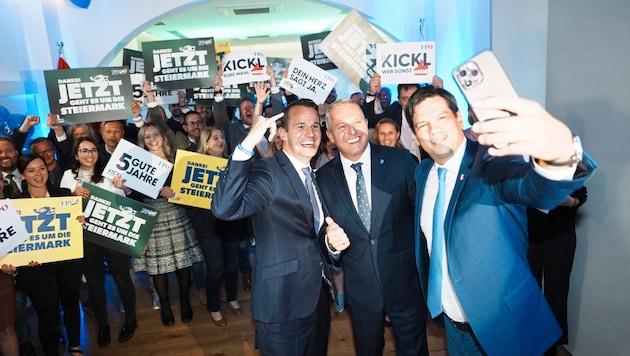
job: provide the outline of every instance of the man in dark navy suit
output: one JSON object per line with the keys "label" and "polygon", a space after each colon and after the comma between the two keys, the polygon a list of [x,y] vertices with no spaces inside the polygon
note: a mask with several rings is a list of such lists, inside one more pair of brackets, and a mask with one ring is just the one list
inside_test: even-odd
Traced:
{"label": "man in dark navy suit", "polygon": [[343,245],[330,236],[327,240],[328,248],[335,259],[343,260],[346,302],[350,310],[356,355],[382,355],[384,344],[384,314],[389,315],[392,325],[397,355],[428,355],[426,336],[426,309],[423,301],[414,259],[414,214],[415,190],[414,173],[416,163],[407,150],[368,144],[368,127],[362,109],[352,100],[340,100],[330,106],[326,115],[327,135],[337,147],[340,154],[317,171],[317,181],[331,216],[346,231],[351,245]]}
{"label": "man in dark navy suit", "polygon": [[[326,355],[327,349],[330,315],[328,294],[332,289],[328,267],[318,241],[318,233],[324,223],[324,214],[321,201],[316,195],[309,164],[312,157],[317,153],[321,137],[321,130],[316,106],[312,101],[304,99],[293,103],[285,109],[280,132],[284,148],[269,158],[253,161],[255,147],[269,129],[271,138],[275,133],[277,116],[270,118],[260,117],[250,130],[247,136],[237,147],[219,181],[212,204],[212,212],[218,218],[231,221],[252,215],[256,234],[256,246],[252,301],[252,310],[256,325],[257,344],[263,355]],[[348,240],[342,229],[327,217],[326,233],[332,239],[337,241]]]}

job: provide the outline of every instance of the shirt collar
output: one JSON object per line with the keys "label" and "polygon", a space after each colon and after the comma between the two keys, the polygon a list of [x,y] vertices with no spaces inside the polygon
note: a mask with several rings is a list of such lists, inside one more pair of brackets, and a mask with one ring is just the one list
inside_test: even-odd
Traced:
{"label": "shirt collar", "polygon": [[466,148],[467,143],[467,139],[465,139],[455,153],[444,165],[439,165],[438,163],[434,163],[436,167],[443,167],[447,169],[447,171],[457,174],[462,163]]}
{"label": "shirt collar", "polygon": [[309,163],[305,165],[305,164],[284,150],[283,151],[288,158],[291,163],[300,176],[302,177],[303,175],[302,169],[307,166],[310,167]]}
{"label": "shirt collar", "polygon": [[362,162],[364,167],[365,166],[369,164],[371,155],[371,145],[368,143],[366,148],[363,153],[357,161],[352,161],[344,157],[343,154],[339,153],[340,158],[343,166],[350,168],[350,167],[353,163]]}

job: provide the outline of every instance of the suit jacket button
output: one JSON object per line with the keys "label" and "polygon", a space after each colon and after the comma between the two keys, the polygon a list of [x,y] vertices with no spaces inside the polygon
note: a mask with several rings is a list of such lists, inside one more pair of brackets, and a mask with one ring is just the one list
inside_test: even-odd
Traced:
{"label": "suit jacket button", "polygon": [[374,239],[370,239],[370,243],[373,245],[375,245],[376,241]]}

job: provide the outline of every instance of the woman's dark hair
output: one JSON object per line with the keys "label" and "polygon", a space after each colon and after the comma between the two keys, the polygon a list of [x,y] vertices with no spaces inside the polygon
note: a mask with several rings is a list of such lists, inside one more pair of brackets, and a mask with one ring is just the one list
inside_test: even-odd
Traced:
{"label": "woman's dark hair", "polygon": [[[19,173],[23,174],[26,168],[30,163],[36,159],[41,159],[45,166],[45,161],[43,157],[37,154],[33,153],[29,153],[19,157],[17,164],[17,168]],[[46,183],[46,185],[48,190],[50,191],[52,187],[52,184],[49,176]],[[25,178],[22,182],[22,191],[28,190]]]}
{"label": "woman's dark hair", "polygon": [[20,156],[17,163],[17,168],[19,172],[19,173],[23,174],[27,166],[34,160],[39,158],[40,159],[45,163],[45,161],[43,157],[37,154],[33,153],[31,153]]}
{"label": "woman's dark hair", "polygon": [[91,143],[95,146],[98,151],[98,157],[96,163],[94,167],[94,171],[91,179],[92,183],[99,183],[103,181],[103,176],[102,174],[107,163],[104,158],[103,150],[99,147],[98,143],[93,138],[89,137],[82,137],[75,140],[71,152],[71,171],[75,174],[75,178],[78,178],[78,173],[81,165],[78,159],[75,157],[79,155],[78,149],[81,143],[86,141]]}

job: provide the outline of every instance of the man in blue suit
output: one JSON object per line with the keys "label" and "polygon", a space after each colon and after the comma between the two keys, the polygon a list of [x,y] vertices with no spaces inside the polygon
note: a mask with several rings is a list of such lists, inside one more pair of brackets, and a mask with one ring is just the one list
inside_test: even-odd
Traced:
{"label": "man in blue suit", "polygon": [[[280,135],[283,140],[283,149],[271,157],[253,162],[254,149],[269,128],[271,138],[275,133],[277,116],[270,118],[259,117],[243,141],[236,148],[219,180],[212,203],[212,212],[219,219],[234,220],[252,216],[257,239],[252,297],[252,311],[256,324],[257,344],[263,355],[281,356],[310,355],[326,355],[330,321],[329,294],[331,288],[329,271],[318,241],[318,232],[323,225],[324,216],[321,201],[316,197],[311,175],[302,171],[310,170],[309,161],[318,152],[321,136],[317,105],[303,98],[285,108]],[[345,235],[342,229],[328,218],[325,232],[335,240],[342,240]]]}
{"label": "man in blue suit", "polygon": [[[542,355],[561,335],[560,329],[530,270],[526,256],[528,247],[526,206],[551,209],[584,183],[598,165],[583,152],[578,138],[573,136],[568,127],[550,115],[537,103],[518,98],[511,99],[493,98],[472,104],[473,108],[498,109],[510,112],[516,116],[475,123],[473,130],[479,137],[479,143],[467,141],[462,131],[463,122],[454,97],[442,88],[426,87],[416,92],[405,109],[406,115],[418,141],[430,157],[419,164],[416,171],[417,194],[416,207],[416,260],[422,287],[432,317],[445,325],[449,355]],[[525,161],[522,155],[530,155],[532,163]]]}
{"label": "man in blue suit", "polygon": [[352,100],[340,100],[330,106],[326,115],[328,137],[337,147],[340,154],[317,171],[317,181],[331,216],[345,230],[351,245],[344,245],[345,239],[340,242],[328,236],[328,249],[342,253],[334,258],[344,261],[344,289],[350,311],[356,355],[363,356],[382,355],[384,344],[384,313],[390,316],[397,355],[428,355],[426,335],[426,308],[423,302],[414,259],[414,208],[415,190],[414,173],[416,162],[407,150],[369,144],[367,121],[360,107]]}

